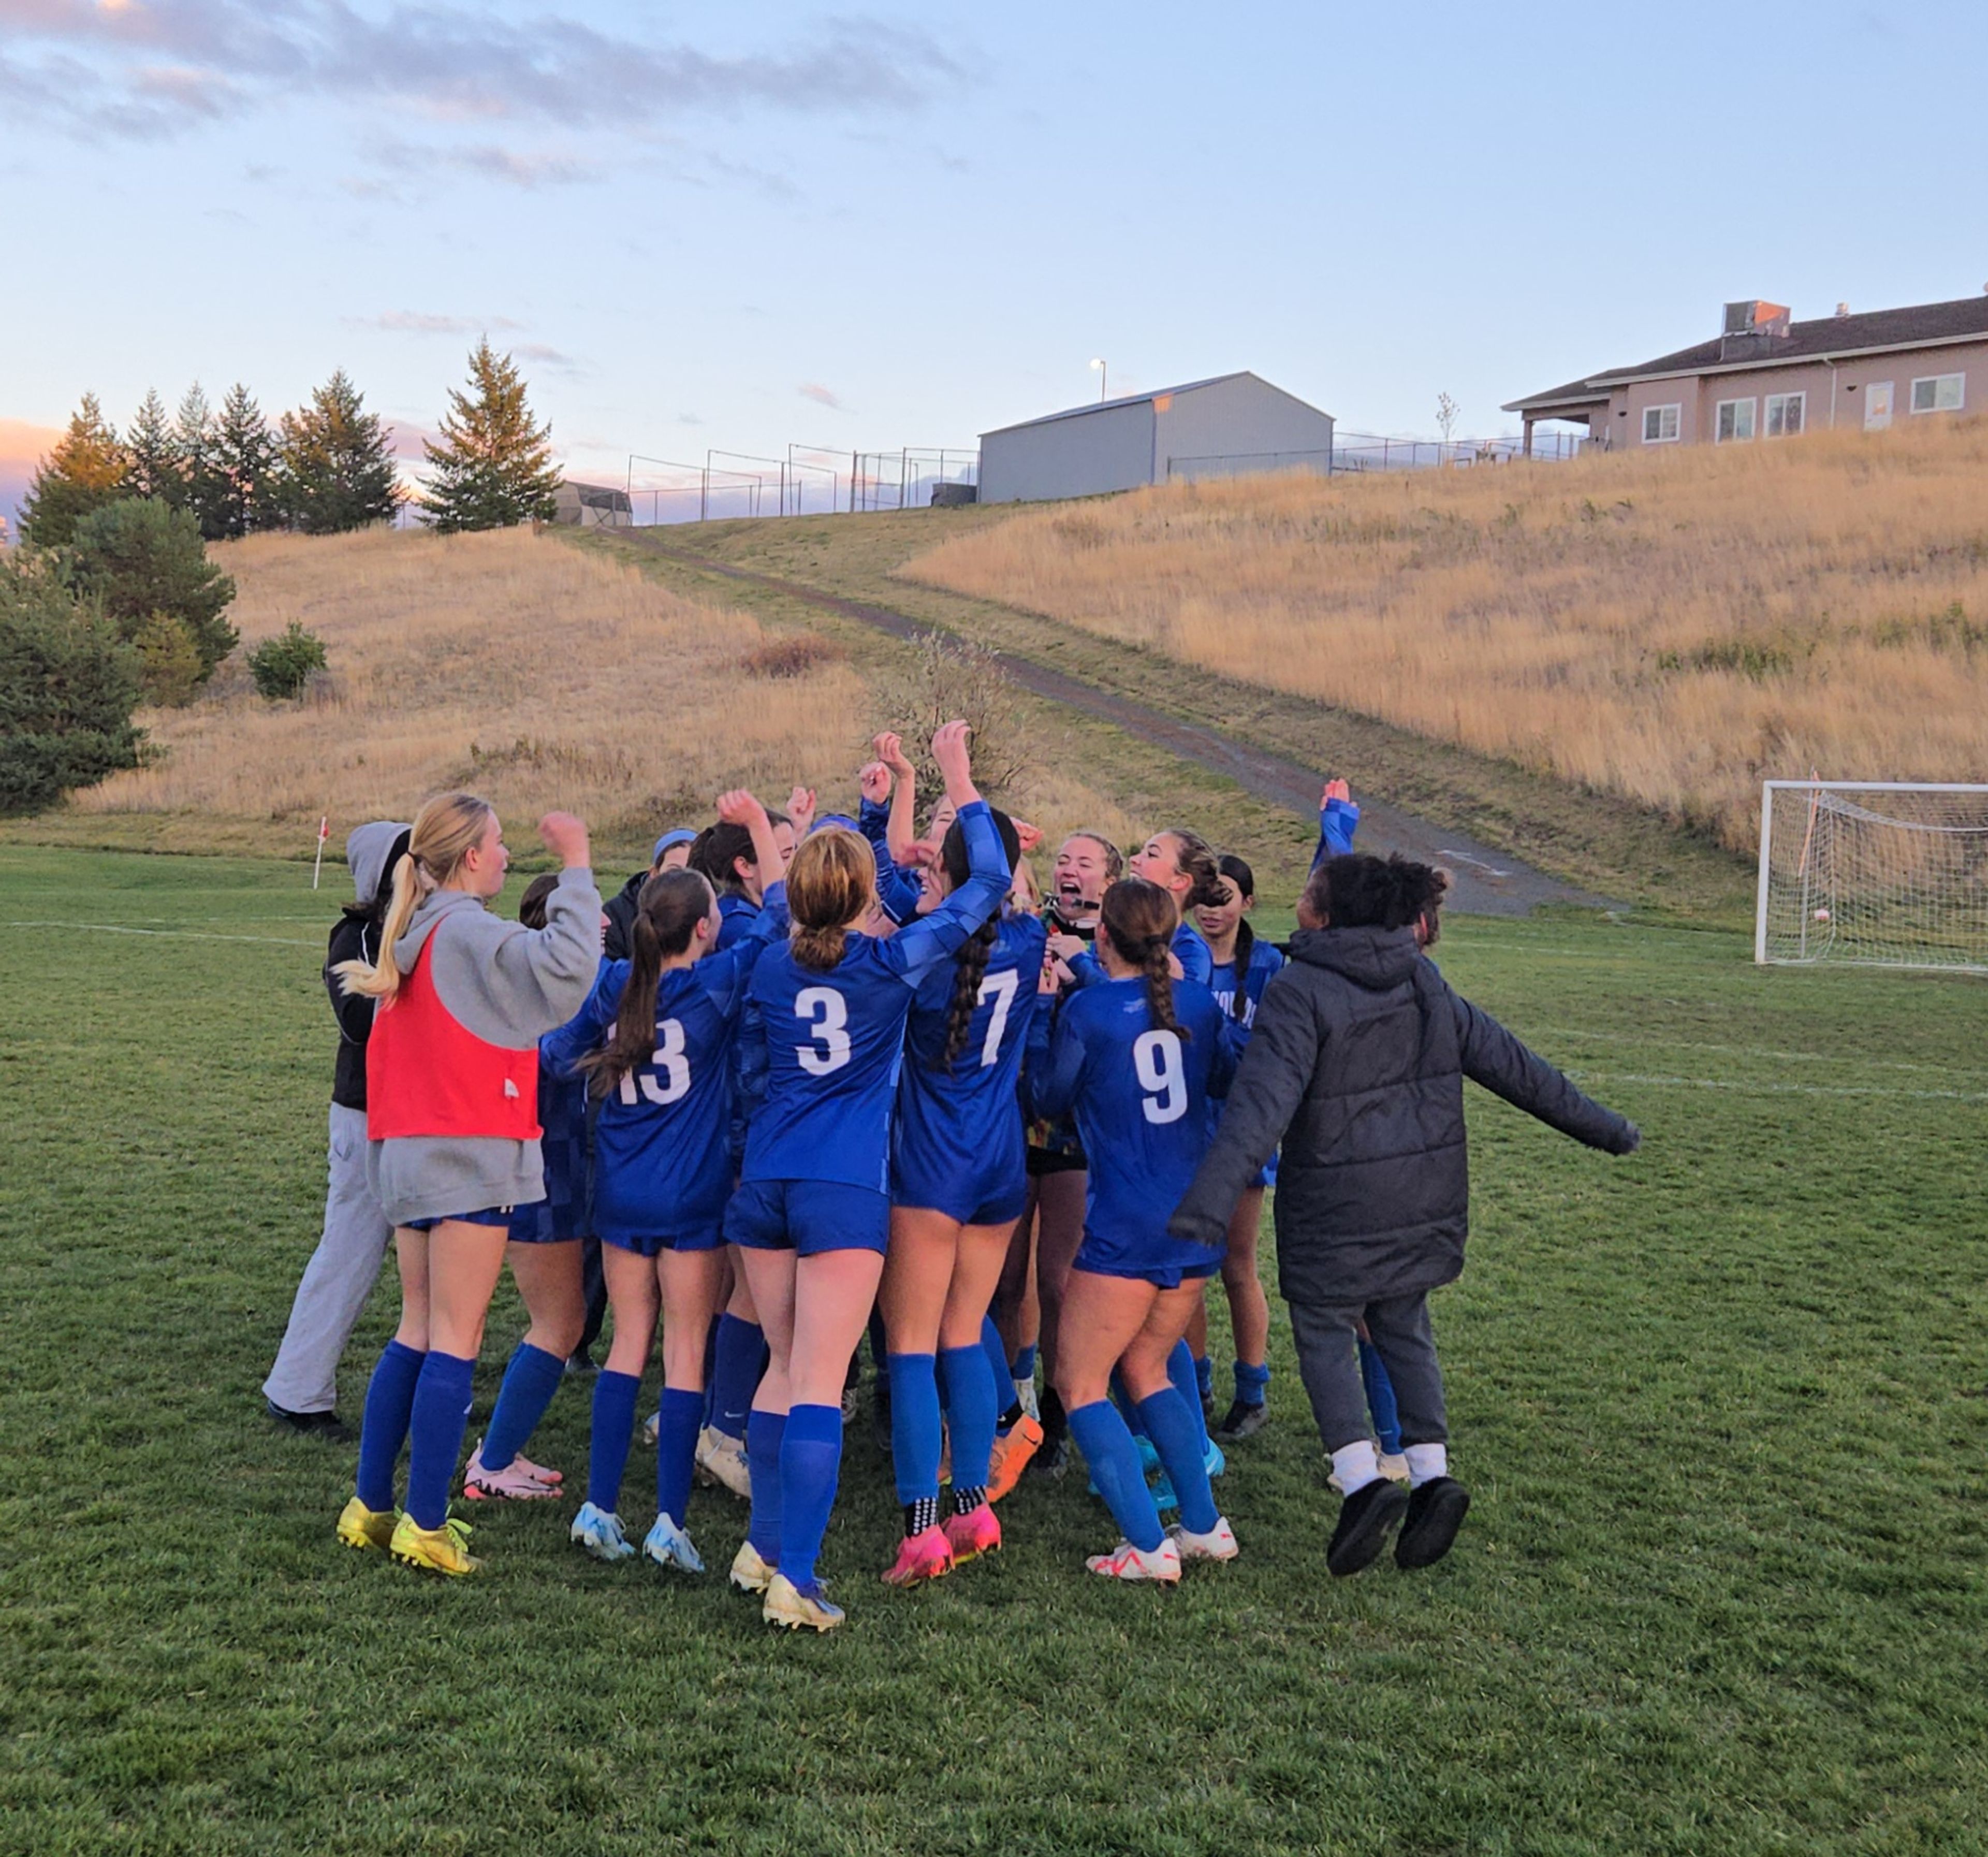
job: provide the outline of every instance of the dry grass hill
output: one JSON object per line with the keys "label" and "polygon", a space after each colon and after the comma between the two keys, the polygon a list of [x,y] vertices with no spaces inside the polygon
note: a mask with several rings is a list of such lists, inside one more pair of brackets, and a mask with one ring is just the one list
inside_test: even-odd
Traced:
{"label": "dry grass hill", "polygon": [[1790,443],[1598,456],[1570,464],[1331,479],[1291,478],[1177,485],[1030,512],[958,535],[902,570],[930,584],[1033,611],[1280,691],[1320,700],[1655,808],[1743,849],[1756,830],[1760,780],[1772,776],[1988,780],[1988,421],[1923,423],[1885,435],[1820,434]]}

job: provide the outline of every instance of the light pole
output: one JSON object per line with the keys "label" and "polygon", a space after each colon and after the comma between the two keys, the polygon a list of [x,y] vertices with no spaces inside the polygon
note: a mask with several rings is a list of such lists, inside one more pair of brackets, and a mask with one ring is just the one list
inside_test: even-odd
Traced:
{"label": "light pole", "polygon": [[1088,364],[1091,369],[1099,371],[1100,377],[1100,404],[1107,398],[1107,387],[1108,382],[1108,370],[1106,360],[1100,358],[1093,358]]}

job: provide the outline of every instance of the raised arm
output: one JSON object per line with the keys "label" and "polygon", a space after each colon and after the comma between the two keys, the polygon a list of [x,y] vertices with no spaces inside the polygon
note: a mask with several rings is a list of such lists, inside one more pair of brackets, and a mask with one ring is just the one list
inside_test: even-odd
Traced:
{"label": "raised arm", "polygon": [[972,783],[967,744],[969,726],[962,720],[944,724],[933,736],[933,752],[947,780],[947,797],[955,805],[965,839],[969,865],[968,880],[927,915],[909,925],[881,946],[892,969],[912,986],[931,966],[955,953],[997,910],[1006,894],[1012,874],[989,809]]}
{"label": "raised arm", "polygon": [[858,828],[871,844],[877,868],[877,886],[881,907],[894,925],[901,926],[914,918],[923,889],[917,878],[898,865],[891,856],[889,842],[892,811],[887,803],[893,793],[891,773],[881,761],[868,763],[861,774],[862,796],[858,813]]}
{"label": "raised arm", "polygon": [[554,1075],[569,1077],[576,1074],[579,1061],[606,1044],[615,1022],[631,967],[627,960],[602,960],[594,985],[577,1013],[569,1022],[543,1037],[539,1046],[541,1061]]}
{"label": "raised arm", "polygon": [[1313,862],[1314,869],[1328,856],[1348,854],[1351,851],[1361,813],[1359,807],[1351,797],[1350,786],[1344,780],[1334,779],[1327,782],[1321,796],[1320,811],[1320,832]]}
{"label": "raised arm", "polygon": [[915,838],[916,774],[903,749],[900,735],[886,731],[875,737],[873,745],[877,756],[894,780],[888,820],[886,847],[892,864],[901,867],[908,863],[911,846]]}
{"label": "raised arm", "polygon": [[1464,1074],[1472,1081],[1557,1130],[1590,1146],[1616,1155],[1630,1154],[1640,1145],[1640,1131],[1632,1122],[1586,1096],[1563,1074],[1495,1020],[1450,990]]}

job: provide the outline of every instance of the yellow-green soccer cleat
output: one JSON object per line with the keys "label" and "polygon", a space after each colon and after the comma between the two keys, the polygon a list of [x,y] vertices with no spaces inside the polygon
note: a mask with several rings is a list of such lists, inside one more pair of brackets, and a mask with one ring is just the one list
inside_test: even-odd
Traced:
{"label": "yellow-green soccer cleat", "polygon": [[348,1500],[337,1520],[336,1534],[339,1541],[355,1550],[388,1548],[398,1518],[397,1510],[370,1510],[357,1496]]}
{"label": "yellow-green soccer cleat", "polygon": [[390,1553],[396,1562],[458,1578],[476,1571],[482,1564],[467,1552],[467,1540],[471,1531],[468,1524],[451,1517],[439,1528],[430,1531],[419,1527],[411,1516],[403,1513],[394,1527],[390,1543]]}
{"label": "yellow-green soccer cleat", "polygon": [[776,1573],[773,1566],[763,1560],[749,1539],[742,1543],[731,1566],[729,1576],[731,1585],[737,1591],[758,1595],[766,1592]]}
{"label": "yellow-green soccer cleat", "polygon": [[763,1622],[791,1630],[806,1629],[823,1633],[842,1625],[846,1617],[844,1610],[827,1601],[818,1584],[813,1592],[803,1592],[784,1575],[776,1572],[766,1588],[762,1610]]}

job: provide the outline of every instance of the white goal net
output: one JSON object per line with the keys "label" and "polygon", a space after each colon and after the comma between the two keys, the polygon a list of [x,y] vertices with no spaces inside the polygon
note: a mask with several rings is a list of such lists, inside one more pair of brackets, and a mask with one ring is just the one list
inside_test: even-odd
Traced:
{"label": "white goal net", "polygon": [[1756,932],[1757,962],[1854,963],[1988,972],[1988,786],[1773,780],[1763,784]]}

